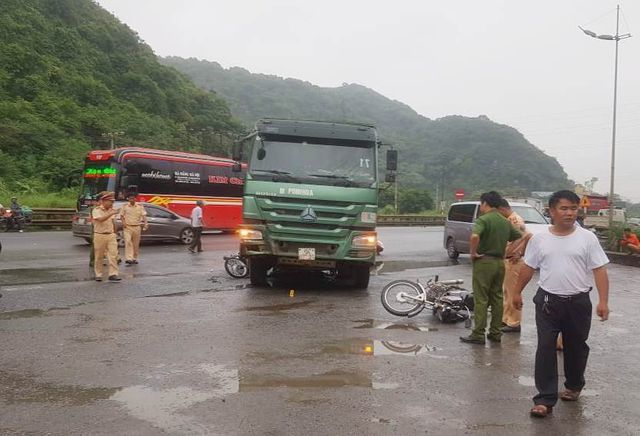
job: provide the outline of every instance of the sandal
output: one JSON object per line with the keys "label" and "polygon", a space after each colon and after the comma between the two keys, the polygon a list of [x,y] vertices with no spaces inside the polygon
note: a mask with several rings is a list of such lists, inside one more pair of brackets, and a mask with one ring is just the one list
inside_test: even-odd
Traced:
{"label": "sandal", "polygon": [[536,404],[530,411],[530,415],[534,417],[543,418],[552,413],[553,408],[552,406],[548,406],[541,404]]}
{"label": "sandal", "polygon": [[577,401],[580,395],[580,391],[575,391],[568,389],[566,389],[560,393],[560,399],[564,401]]}

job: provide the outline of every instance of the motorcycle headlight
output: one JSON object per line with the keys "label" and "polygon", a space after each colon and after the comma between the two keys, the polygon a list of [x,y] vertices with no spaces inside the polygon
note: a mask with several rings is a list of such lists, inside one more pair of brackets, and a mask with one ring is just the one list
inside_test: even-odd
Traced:
{"label": "motorcycle headlight", "polygon": [[239,231],[239,235],[241,239],[246,240],[261,240],[263,239],[262,232],[257,230],[247,229],[240,229]]}
{"label": "motorcycle headlight", "polygon": [[360,248],[375,248],[377,243],[377,236],[374,234],[370,234],[364,235],[355,236],[352,241],[352,246]]}

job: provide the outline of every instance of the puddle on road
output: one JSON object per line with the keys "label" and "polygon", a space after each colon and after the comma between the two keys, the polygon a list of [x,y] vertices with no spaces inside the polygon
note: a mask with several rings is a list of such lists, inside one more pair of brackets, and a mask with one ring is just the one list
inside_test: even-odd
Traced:
{"label": "puddle on road", "polygon": [[37,317],[46,316],[46,311],[39,309],[26,309],[24,310],[14,311],[8,312],[4,312],[0,313],[0,320],[8,320],[26,318],[32,318]]}
{"label": "puddle on road", "polygon": [[432,353],[440,350],[436,347],[425,344],[403,343],[405,342],[373,340],[365,338],[351,338],[329,343],[322,347],[320,353],[325,354],[347,354],[373,356],[406,355],[404,356],[416,356],[427,353]]}
{"label": "puddle on road", "polygon": [[[156,427],[171,433],[182,434],[210,434],[210,429],[205,425],[200,423],[194,418],[183,414],[187,409],[199,403],[233,394],[240,390],[238,372],[237,368],[230,368],[220,365],[206,363],[200,365],[197,369],[208,376],[214,385],[196,389],[186,386],[179,386],[171,388],[155,389],[149,386],[139,385],[124,388],[113,394],[110,399],[123,405],[130,415],[150,423]],[[203,386],[207,383],[207,379],[201,379]],[[180,373],[185,371],[172,371],[173,374]]]}
{"label": "puddle on road", "polygon": [[238,309],[240,312],[244,311],[248,311],[250,312],[255,311],[259,311],[272,312],[276,313],[299,308],[307,306],[317,301],[315,300],[306,300],[308,301],[303,301],[284,304],[271,305],[265,306],[254,306]]}
{"label": "puddle on road", "polygon": [[411,323],[397,323],[386,321],[377,321],[373,319],[364,319],[360,320],[353,320],[352,322],[361,324],[352,328],[357,329],[369,329],[392,330],[418,331],[427,332],[434,332],[439,330],[437,328]]}
{"label": "puddle on road", "polygon": [[0,389],[0,398],[5,402],[10,404],[19,403],[60,403],[75,406],[90,404],[96,401],[108,399],[122,388],[92,387],[72,385],[62,385],[49,382],[42,382],[37,380],[33,377],[0,370],[0,380],[2,380],[2,389]]}
{"label": "puddle on road", "polygon": [[463,259],[461,260],[453,260],[431,261],[405,261],[401,260],[397,261],[388,261],[384,262],[376,268],[379,272],[384,273],[399,272],[407,270],[429,268],[444,267],[470,264],[469,259]]}
{"label": "puddle on road", "polygon": [[362,372],[351,372],[336,370],[307,376],[260,375],[254,374],[241,377],[240,382],[240,391],[248,391],[260,389],[285,387],[290,388],[334,388],[352,386],[373,388],[373,383],[369,374]]}

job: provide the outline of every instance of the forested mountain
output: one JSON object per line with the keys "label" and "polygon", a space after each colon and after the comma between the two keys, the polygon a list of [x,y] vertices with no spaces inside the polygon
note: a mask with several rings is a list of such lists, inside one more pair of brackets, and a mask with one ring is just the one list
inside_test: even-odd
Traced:
{"label": "forested mountain", "polygon": [[91,0],[0,0],[0,191],[31,189],[35,186],[44,189],[59,189],[78,179],[73,175],[80,167],[84,153],[90,149],[105,145],[104,133],[125,132],[118,140],[120,144],[140,144],[215,152],[216,142],[207,140],[207,133],[237,131],[243,126],[233,119],[226,103],[211,92],[201,90],[183,75],[159,63],[151,48],[141,42],[137,34]]}
{"label": "forested mountain", "polygon": [[447,200],[452,197],[454,189],[463,188],[472,194],[488,189],[497,189],[517,194],[540,190],[550,190],[571,185],[565,173],[555,158],[549,157],[529,142],[516,130],[508,126],[495,123],[483,116],[475,118],[452,116],[432,120],[422,116],[405,104],[391,100],[365,87],[355,84],[346,84],[337,88],[323,88],[303,81],[253,73],[241,68],[225,69],[215,62],[169,57],[161,61],[183,72],[203,88],[214,91],[228,102],[234,115],[250,124],[260,117],[278,117],[374,123],[379,129],[385,142],[397,145],[400,151],[400,183],[404,185],[425,188],[434,193],[444,185]]}

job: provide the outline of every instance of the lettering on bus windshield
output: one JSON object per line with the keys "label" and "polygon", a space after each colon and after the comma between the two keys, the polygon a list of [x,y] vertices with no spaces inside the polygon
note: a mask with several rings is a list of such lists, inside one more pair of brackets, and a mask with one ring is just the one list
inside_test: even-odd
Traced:
{"label": "lettering on bus windshield", "polygon": [[111,178],[116,177],[117,171],[116,169],[107,166],[103,167],[92,167],[85,168],[84,178]]}

